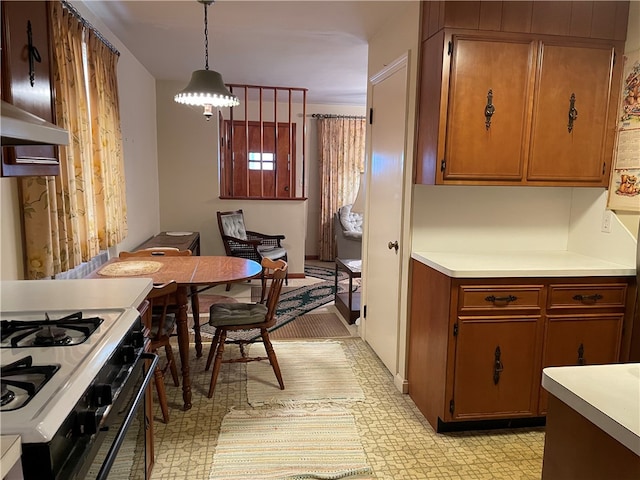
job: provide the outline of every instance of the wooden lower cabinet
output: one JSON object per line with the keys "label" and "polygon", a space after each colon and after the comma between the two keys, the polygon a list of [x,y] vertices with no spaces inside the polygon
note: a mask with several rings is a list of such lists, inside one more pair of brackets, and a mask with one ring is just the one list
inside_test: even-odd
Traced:
{"label": "wooden lower cabinet", "polygon": [[[619,359],[622,328],[625,314],[617,314],[550,316],[548,317],[545,337],[542,367],[617,363]],[[545,389],[540,389],[539,408],[540,413],[546,415],[547,411],[548,395]]]}
{"label": "wooden lower cabinet", "polygon": [[408,374],[409,395],[434,428],[441,431],[447,423],[465,421],[521,419],[545,416],[547,409],[547,394],[541,386],[542,369],[548,366],[559,366],[616,363],[624,360],[628,352],[623,335],[624,328],[631,332],[635,288],[632,277],[540,278],[451,278],[417,261],[412,260]]}
{"label": "wooden lower cabinet", "polygon": [[495,317],[475,317],[459,318],[455,356],[455,373],[453,381],[453,394],[450,401],[449,409],[453,420],[467,420],[484,419],[492,417],[519,417],[536,415],[537,386],[533,381],[539,368],[538,358],[540,330],[540,317]]}

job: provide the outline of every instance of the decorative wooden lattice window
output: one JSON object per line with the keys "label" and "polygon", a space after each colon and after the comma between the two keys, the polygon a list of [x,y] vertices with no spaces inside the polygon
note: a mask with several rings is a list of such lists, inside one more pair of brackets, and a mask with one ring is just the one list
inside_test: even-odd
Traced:
{"label": "decorative wooden lattice window", "polygon": [[305,199],[305,175],[306,89],[287,87],[264,87],[232,84],[228,87],[240,99],[240,106],[228,109],[228,119],[220,112],[220,198],[235,199]]}

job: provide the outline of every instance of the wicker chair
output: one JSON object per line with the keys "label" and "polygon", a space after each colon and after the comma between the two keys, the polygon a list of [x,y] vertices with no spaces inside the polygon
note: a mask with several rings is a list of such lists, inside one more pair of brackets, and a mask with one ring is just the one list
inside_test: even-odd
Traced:
{"label": "wicker chair", "polygon": [[[288,261],[286,249],[282,246],[281,242],[285,239],[285,235],[270,235],[246,230],[243,215],[243,210],[235,210],[237,211],[217,212],[218,225],[227,256],[231,256],[254,260],[258,263],[262,263],[263,258],[267,258],[273,261],[280,260]],[[266,278],[264,268],[261,275],[262,287],[264,293]],[[288,286],[288,274],[284,281]],[[260,302],[264,301],[264,297],[262,297]],[[229,283],[226,290],[230,289]]]}

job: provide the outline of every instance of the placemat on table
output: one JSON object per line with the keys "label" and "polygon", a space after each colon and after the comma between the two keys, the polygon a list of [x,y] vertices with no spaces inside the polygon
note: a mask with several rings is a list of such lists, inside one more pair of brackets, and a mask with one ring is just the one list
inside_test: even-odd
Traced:
{"label": "placemat on table", "polygon": [[154,261],[126,261],[124,262],[118,262],[107,265],[97,272],[99,275],[108,276],[132,276],[155,273],[162,267],[162,263]]}

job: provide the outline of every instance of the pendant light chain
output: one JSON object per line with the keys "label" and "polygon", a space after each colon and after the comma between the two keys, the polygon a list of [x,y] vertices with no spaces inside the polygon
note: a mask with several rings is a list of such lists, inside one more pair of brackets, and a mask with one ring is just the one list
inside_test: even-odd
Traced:
{"label": "pendant light chain", "polygon": [[205,48],[205,70],[209,70],[209,60],[208,39],[208,17],[207,15],[208,3],[204,3],[204,26]]}

